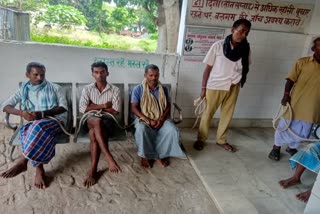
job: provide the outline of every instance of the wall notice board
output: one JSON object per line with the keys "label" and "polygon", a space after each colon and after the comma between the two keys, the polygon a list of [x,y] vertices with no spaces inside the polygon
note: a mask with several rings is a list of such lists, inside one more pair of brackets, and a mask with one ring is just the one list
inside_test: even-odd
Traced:
{"label": "wall notice board", "polygon": [[188,56],[205,56],[208,51],[213,43],[224,38],[225,29],[221,28],[200,27],[198,26],[187,26],[185,35],[184,46],[183,55]]}

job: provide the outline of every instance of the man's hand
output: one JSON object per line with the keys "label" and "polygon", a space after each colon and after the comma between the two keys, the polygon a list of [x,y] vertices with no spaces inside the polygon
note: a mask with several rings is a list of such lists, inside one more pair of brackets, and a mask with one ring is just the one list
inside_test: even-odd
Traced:
{"label": "man's hand", "polygon": [[205,98],[206,94],[206,88],[202,88],[201,93],[200,95],[201,99]]}
{"label": "man's hand", "polygon": [[242,74],[242,76],[240,81],[241,89],[243,87],[246,81],[247,77],[247,75],[246,74]]}
{"label": "man's hand", "polygon": [[150,124],[149,125],[154,128],[155,128],[156,124],[157,126],[157,121],[153,120],[150,119],[149,122]]}
{"label": "man's hand", "polygon": [[159,119],[160,120],[156,121],[156,125],[153,127],[157,129],[161,128],[164,123],[165,120]]}
{"label": "man's hand", "polygon": [[285,93],[281,101],[281,104],[284,106],[286,106],[287,103],[290,103],[291,99],[290,94],[286,93]]}
{"label": "man's hand", "polygon": [[104,108],[107,109],[112,108],[112,102],[110,101],[104,104]]}
{"label": "man's hand", "polygon": [[25,120],[30,121],[41,119],[41,112],[31,112],[23,111],[22,114],[22,116]]}

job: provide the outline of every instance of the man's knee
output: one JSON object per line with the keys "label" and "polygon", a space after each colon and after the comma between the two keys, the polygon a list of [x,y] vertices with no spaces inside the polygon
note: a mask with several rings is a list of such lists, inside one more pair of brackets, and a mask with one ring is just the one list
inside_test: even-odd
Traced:
{"label": "man's knee", "polygon": [[88,124],[89,129],[90,127],[99,128],[103,127],[103,120],[101,118],[91,117],[93,118],[89,118],[87,122]]}
{"label": "man's knee", "polygon": [[95,136],[94,129],[90,129],[89,132],[89,136],[91,141],[94,141],[95,140]]}

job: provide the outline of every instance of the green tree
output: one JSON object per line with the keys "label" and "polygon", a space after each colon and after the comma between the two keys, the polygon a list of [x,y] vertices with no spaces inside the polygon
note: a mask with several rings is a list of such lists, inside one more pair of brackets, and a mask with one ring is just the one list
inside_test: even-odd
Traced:
{"label": "green tree", "polygon": [[105,21],[104,16],[106,15],[106,11],[103,10],[103,0],[49,0],[49,1],[51,5],[62,4],[72,6],[81,11],[84,16],[86,17],[87,21],[87,27],[91,30],[101,32],[105,31],[105,27],[107,24]]}
{"label": "green tree", "polygon": [[9,7],[13,7],[18,9],[22,11],[36,11],[40,8],[45,8],[48,6],[49,2],[49,0],[11,0],[0,0],[0,5],[2,6]]}
{"label": "green tree", "polygon": [[[133,5],[141,7],[148,13],[149,13],[154,22],[157,26],[159,35],[158,43],[158,47],[157,52],[167,52],[172,53],[176,52],[177,42],[179,29],[180,15],[180,0],[113,0],[118,6],[128,6]],[[112,0],[105,0],[111,2]]]}
{"label": "green tree", "polygon": [[115,27],[115,31],[118,32],[126,27],[129,27],[138,22],[138,17],[134,14],[134,10],[132,9],[127,8],[123,7],[116,7],[111,13],[111,17],[106,21],[111,23],[110,24],[114,29]]}
{"label": "green tree", "polygon": [[86,19],[80,11],[75,8],[71,6],[61,5],[51,5],[45,13],[43,18],[46,23],[51,24],[56,24],[64,28],[69,28],[74,25],[78,25],[79,26],[84,25],[87,21]]}

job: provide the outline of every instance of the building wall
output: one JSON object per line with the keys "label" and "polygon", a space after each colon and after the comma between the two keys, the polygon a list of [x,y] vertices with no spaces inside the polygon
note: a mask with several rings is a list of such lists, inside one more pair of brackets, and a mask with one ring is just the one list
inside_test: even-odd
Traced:
{"label": "building wall", "polygon": [[[232,125],[255,126],[271,126],[271,119],[278,108],[283,94],[286,75],[290,72],[295,61],[300,57],[312,54],[309,50],[311,39],[320,34],[319,29],[320,13],[316,8],[310,18],[310,22],[305,29],[305,33],[296,33],[278,32],[263,30],[254,30],[254,25],[248,37],[251,48],[251,54],[252,62],[245,86],[241,89],[233,119]],[[205,66],[202,62],[204,56],[184,56],[183,53],[184,33],[188,23],[183,16],[181,22],[185,26],[180,26],[179,53],[182,55],[179,67],[179,77],[178,84],[177,101],[184,111],[184,122],[190,124],[195,120],[187,118],[194,118],[194,111],[193,100],[199,97],[201,90],[201,86],[203,71]],[[318,5],[320,1],[286,1],[286,2],[311,4]],[[225,30],[225,37],[231,33],[231,28],[218,27]],[[182,14],[186,16],[187,5],[185,3]],[[219,112],[217,112],[215,118],[219,118]],[[203,27],[216,27],[218,26],[206,26]],[[191,0],[187,2],[191,4]],[[214,119],[214,123],[218,122]],[[202,28],[202,25],[197,26]]]}
{"label": "building wall", "polygon": [[[25,74],[25,68],[28,62],[35,61],[43,63],[47,67],[46,78],[53,82],[65,82],[80,83],[90,83],[94,81],[91,75],[90,65],[96,60],[102,60],[106,62],[109,67],[109,75],[108,80],[112,83],[125,83],[125,116],[127,115],[128,109],[128,84],[133,83],[140,83],[143,78],[145,66],[150,63],[158,65],[160,70],[160,81],[164,83],[172,84],[172,98],[175,102],[176,81],[177,82],[176,66],[178,57],[175,55],[151,54],[140,52],[130,52],[106,50],[102,49],[88,48],[59,45],[54,45],[25,42],[8,42],[0,41],[0,73],[1,77],[0,92],[0,104],[17,90],[19,82],[27,81]],[[0,119],[2,120],[4,116],[4,112],[0,112]]]}

